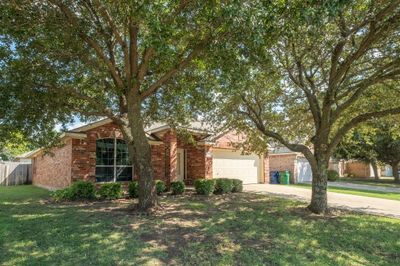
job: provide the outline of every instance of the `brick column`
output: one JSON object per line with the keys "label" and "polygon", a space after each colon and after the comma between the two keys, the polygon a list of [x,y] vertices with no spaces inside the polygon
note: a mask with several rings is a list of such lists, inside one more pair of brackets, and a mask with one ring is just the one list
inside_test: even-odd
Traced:
{"label": "brick column", "polygon": [[177,138],[176,134],[172,132],[167,132],[164,138],[164,141],[166,149],[166,165],[165,169],[167,181],[168,185],[171,181],[175,181],[177,177]]}
{"label": "brick column", "polygon": [[270,169],[269,158],[268,154],[263,154],[262,157],[263,161],[264,181],[263,183],[267,183],[266,184],[270,183]]}
{"label": "brick column", "polygon": [[213,167],[212,163],[213,163],[212,153],[212,149],[211,146],[204,146],[204,150],[205,170],[205,178],[208,179],[212,179],[213,175],[212,169]]}

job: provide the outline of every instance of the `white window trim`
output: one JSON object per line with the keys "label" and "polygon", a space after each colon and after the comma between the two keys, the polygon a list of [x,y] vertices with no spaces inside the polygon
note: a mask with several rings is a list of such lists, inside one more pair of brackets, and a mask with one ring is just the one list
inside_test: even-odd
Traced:
{"label": "white window trim", "polygon": [[[118,137],[117,139],[115,133],[113,138],[114,142],[113,141],[114,149],[114,161],[113,165],[97,165],[97,162],[96,164],[96,168],[99,167],[108,167],[113,168],[113,179],[111,182],[121,182],[116,180],[117,178],[117,168],[120,167],[131,167],[132,169],[132,179],[134,176],[134,165],[118,165],[116,164],[117,158],[117,143]],[[97,140],[106,139],[112,139],[110,138],[100,138],[95,141],[97,142]],[[99,183],[110,183],[110,182],[104,181],[102,182],[96,182]],[[97,143],[96,144],[96,154],[97,152]]]}

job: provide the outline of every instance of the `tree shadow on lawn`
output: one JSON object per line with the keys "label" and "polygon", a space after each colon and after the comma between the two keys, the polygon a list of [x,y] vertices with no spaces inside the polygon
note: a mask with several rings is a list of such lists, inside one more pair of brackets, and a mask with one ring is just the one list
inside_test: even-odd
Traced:
{"label": "tree shadow on lawn", "polygon": [[241,193],[237,194],[214,196],[208,198],[196,196],[164,197],[161,200],[164,209],[151,216],[140,216],[132,214],[130,208],[132,201],[120,201],[83,204],[76,203],[66,204],[52,204],[11,205],[1,206],[0,217],[0,225],[7,225],[0,230],[1,244],[0,253],[4,255],[0,262],[6,264],[27,264],[54,265],[91,264],[102,265],[117,264],[130,265],[134,264],[209,265],[220,264],[227,265],[238,264],[249,265],[272,264],[361,264],[366,265],[389,264],[399,264],[400,260],[400,222],[386,218],[363,215],[342,211],[325,216],[314,215],[306,211],[302,203],[261,195]]}

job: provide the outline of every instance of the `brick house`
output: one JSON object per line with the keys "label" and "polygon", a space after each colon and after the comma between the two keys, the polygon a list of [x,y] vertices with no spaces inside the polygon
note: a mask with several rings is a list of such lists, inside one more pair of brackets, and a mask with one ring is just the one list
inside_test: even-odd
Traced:
{"label": "brick house", "polygon": [[346,166],[345,173],[348,175],[350,175],[356,178],[367,178],[374,177],[374,173],[371,165],[364,162],[353,160],[354,161],[350,161],[346,162]]}
{"label": "brick house", "polygon": [[[234,145],[243,140],[244,136],[231,131],[215,135],[198,123],[194,123],[185,131],[192,135],[194,141],[187,141],[166,124],[156,124],[146,129],[148,140],[151,145],[152,163],[155,179],[164,180],[167,184],[173,181],[180,180],[190,185],[195,179],[200,178],[226,177],[242,179],[244,183],[269,183],[269,156],[244,153]],[[46,154],[43,149],[30,153],[29,157],[32,161],[33,167],[33,185],[53,189],[66,187],[76,180],[87,180],[100,183],[104,182],[129,181],[138,177],[128,155],[127,147],[120,131],[108,118],[62,133],[62,146],[53,148]]]}
{"label": "brick house", "polygon": [[[312,182],[312,174],[311,167],[308,161],[302,153],[294,152],[285,147],[278,145],[272,147],[269,153],[269,165],[270,171],[289,171],[290,175],[290,182],[293,183]],[[343,176],[345,167],[345,163],[342,161],[338,161],[331,159],[329,163],[329,168],[338,172],[341,177]]]}

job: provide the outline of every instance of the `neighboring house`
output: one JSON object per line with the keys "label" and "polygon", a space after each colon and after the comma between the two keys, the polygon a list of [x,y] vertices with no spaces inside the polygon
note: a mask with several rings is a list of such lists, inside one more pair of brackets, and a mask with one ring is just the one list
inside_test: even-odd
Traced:
{"label": "neighboring house", "polygon": [[[346,162],[346,165],[345,174],[352,177],[357,178],[375,178],[373,170],[372,165],[361,161],[352,160],[354,161],[350,161]],[[380,176],[390,177],[394,176],[393,175],[392,167],[389,165],[384,165],[384,166],[379,167],[379,172]]]}
{"label": "neighboring house", "polygon": [[36,152],[35,149],[34,151],[30,151],[17,156],[13,159],[13,161],[18,162],[30,163],[33,161],[30,158],[31,155]]}
{"label": "neighboring house", "polygon": [[306,182],[311,182],[312,178],[311,168],[307,160],[301,153],[294,152],[285,147],[281,146],[273,146],[269,153],[269,166],[271,172],[278,171],[290,171],[290,179],[291,183]]}
{"label": "neighboring house", "polygon": [[[280,171],[290,171],[290,179],[291,183],[295,183],[312,182],[312,172],[310,164],[307,160],[302,153],[294,152],[285,147],[278,145],[274,145],[271,149],[269,153],[269,167],[271,172]],[[339,176],[343,176],[344,172],[344,162],[331,159],[329,165],[329,169],[336,170],[339,174]]]}
{"label": "neighboring house", "polygon": [[346,162],[345,173],[345,175],[350,176],[356,178],[373,178],[374,176],[373,168],[372,168],[371,164],[366,163],[361,161],[353,160]]}
{"label": "neighboring house", "polygon": [[[199,123],[194,123],[185,130],[193,136],[194,143],[189,143],[179,136],[172,128],[165,124],[156,124],[146,129],[148,140],[151,145],[152,161],[155,179],[163,180],[168,183],[178,180],[183,181],[187,184],[192,184],[196,178],[212,178],[220,177],[239,178],[245,183],[269,183],[269,161],[267,156],[252,154],[242,154],[242,151],[235,148],[235,143],[239,143],[244,140],[244,136],[230,131],[215,135]],[[89,180],[95,182],[113,182],[117,181],[126,182],[138,177],[129,159],[127,147],[120,131],[108,118],[100,121],[65,132],[62,136],[63,146],[51,149],[48,154],[41,149],[31,152],[28,157],[32,159],[33,169],[33,184],[39,186],[51,189],[63,188],[78,180]]]}
{"label": "neighboring house", "polygon": [[381,174],[382,176],[391,177],[393,176],[393,171],[391,166],[389,165],[384,165],[381,170]]}

